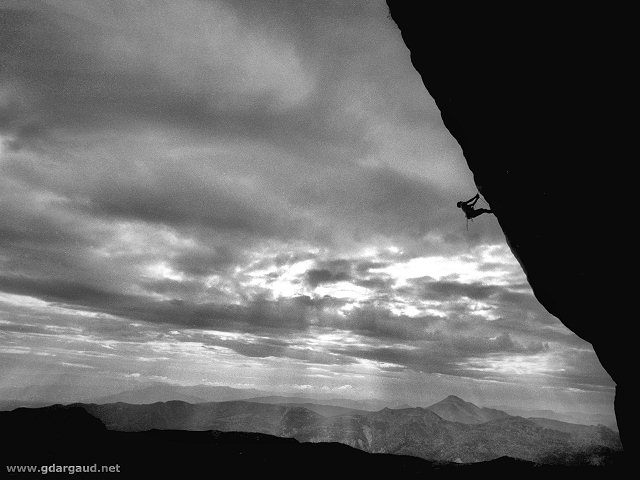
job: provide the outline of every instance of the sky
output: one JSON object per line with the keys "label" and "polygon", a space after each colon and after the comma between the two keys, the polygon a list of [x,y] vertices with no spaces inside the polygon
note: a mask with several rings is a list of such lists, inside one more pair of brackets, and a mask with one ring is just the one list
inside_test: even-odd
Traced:
{"label": "sky", "polygon": [[536,301],[521,269],[508,247],[495,216],[483,215],[468,224],[455,204],[477,193],[459,145],[443,125],[438,108],[423,85],[383,1],[58,1],[0,1],[0,387],[72,383],[88,386],[111,385],[116,389],[148,382],[223,385],[284,393],[429,404],[451,393],[484,405],[500,404],[611,413],[615,385],[600,364],[590,344],[574,335]]}

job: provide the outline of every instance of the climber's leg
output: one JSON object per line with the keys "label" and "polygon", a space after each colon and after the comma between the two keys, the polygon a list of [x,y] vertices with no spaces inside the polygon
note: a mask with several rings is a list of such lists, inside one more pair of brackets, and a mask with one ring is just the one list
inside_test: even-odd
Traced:
{"label": "climber's leg", "polygon": [[481,209],[477,209],[470,213],[469,217],[467,218],[474,218],[485,213],[489,213],[489,214],[493,213],[492,211],[488,209],[480,208]]}

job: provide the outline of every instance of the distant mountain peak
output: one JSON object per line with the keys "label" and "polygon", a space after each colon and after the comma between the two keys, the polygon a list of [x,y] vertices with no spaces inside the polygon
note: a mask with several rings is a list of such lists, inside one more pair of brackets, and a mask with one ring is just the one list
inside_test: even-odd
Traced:
{"label": "distant mountain peak", "polygon": [[433,407],[437,405],[449,405],[470,408],[480,408],[480,407],[457,396],[453,395],[450,395],[428,408]]}
{"label": "distant mountain peak", "polygon": [[446,401],[460,403],[465,404],[470,403],[457,396],[453,395],[449,395],[442,401]]}
{"label": "distant mountain peak", "polygon": [[428,409],[435,413],[445,420],[468,424],[476,424],[508,417],[510,416],[503,411],[479,407],[472,403],[466,401],[454,395],[448,395],[445,399],[430,406]]}

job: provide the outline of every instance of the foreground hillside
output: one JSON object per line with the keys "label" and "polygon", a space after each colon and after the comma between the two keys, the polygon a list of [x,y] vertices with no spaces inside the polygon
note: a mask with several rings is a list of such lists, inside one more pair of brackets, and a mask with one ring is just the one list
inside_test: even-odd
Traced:
{"label": "foreground hillside", "polygon": [[[584,478],[596,478],[602,475],[616,475],[621,472],[620,455],[613,455],[606,467],[576,467],[546,466],[504,457],[488,462],[464,465],[430,462],[413,457],[398,455],[372,454],[336,443],[301,443],[295,440],[254,433],[203,431],[152,430],[143,432],[110,431],[97,419],[80,406],[54,406],[37,409],[20,409],[10,412],[0,412],[0,428],[4,437],[12,441],[5,442],[0,465],[4,474],[7,466],[30,465],[39,468],[46,466],[83,465],[118,466],[120,478],[145,478],[150,475],[205,475],[212,477],[230,473],[241,478],[245,475],[276,475],[280,478],[300,478],[309,474],[336,475],[388,475],[407,477],[468,478],[469,474],[491,474],[494,479],[529,473],[555,478],[565,478],[567,474],[579,474]],[[16,474],[16,478],[24,478],[23,474]]]}

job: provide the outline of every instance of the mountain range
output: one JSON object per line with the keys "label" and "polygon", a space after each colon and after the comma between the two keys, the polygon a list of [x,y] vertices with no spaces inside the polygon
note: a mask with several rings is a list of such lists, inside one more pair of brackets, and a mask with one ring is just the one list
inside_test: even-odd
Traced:
{"label": "mountain range", "polygon": [[[157,382],[152,383],[132,383],[130,388],[123,391],[119,390],[113,385],[104,385],[99,388],[82,387],[74,384],[37,385],[18,388],[0,388],[0,411],[22,407],[36,407],[56,404],[91,403],[103,404],[120,402],[134,404],[147,404],[176,400],[192,403],[199,403],[241,400],[251,400],[252,402],[306,406],[320,414],[337,413],[345,413],[350,410],[376,411],[385,407],[394,408],[411,408],[424,405],[412,405],[389,402],[377,399],[355,400],[345,398],[323,397],[305,395],[285,396],[257,389],[235,388],[225,386],[197,385],[186,386]],[[468,417],[471,424],[498,418],[505,414],[530,418],[543,418],[584,425],[604,425],[617,431],[617,424],[614,414],[604,414],[526,409],[504,405],[484,409],[477,417]],[[445,419],[453,418],[443,409],[435,412]],[[448,405],[447,408],[464,410],[464,405]],[[462,417],[457,411],[456,421],[461,421]],[[433,409],[435,405],[427,407]]]}
{"label": "mountain range", "polygon": [[99,405],[95,404],[76,404],[101,422],[109,429],[130,432],[154,430],[222,431],[254,432],[292,438],[302,442],[338,442],[371,453],[387,453],[416,456],[430,461],[463,463],[487,461],[504,456],[541,463],[566,464],[598,464],[622,448],[618,434],[605,426],[585,426],[545,419],[528,419],[512,416],[498,410],[481,408],[452,395],[428,408],[387,408],[377,411],[352,410],[348,411],[328,410],[323,412],[322,406],[314,405],[257,403],[252,401],[235,401],[192,404],[179,401],[161,402],[148,405],[136,405],[121,403]]}
{"label": "mountain range", "polygon": [[248,399],[266,395],[269,393],[255,389],[242,389],[223,386],[196,385],[190,386],[171,385],[164,383],[154,383],[142,388],[132,389],[114,394],[84,400],[102,404],[119,402],[135,404],[144,404],[177,400],[192,403],[216,402]]}
{"label": "mountain range", "polygon": [[[259,477],[296,478],[312,476],[432,478],[468,478],[471,474],[494,478],[518,478],[530,474],[547,478],[565,478],[569,475],[577,475],[581,478],[624,478],[625,466],[623,455],[615,453],[607,457],[605,465],[599,468],[576,466],[540,464],[503,456],[487,462],[461,464],[429,461],[409,455],[370,453],[335,442],[312,443],[258,433],[209,431],[155,430],[128,432],[109,430],[82,406],[57,405],[37,409],[21,408],[8,412],[0,412],[0,427],[5,440],[0,458],[0,472],[30,477],[16,469],[31,469],[31,476],[42,477],[42,473],[62,472],[71,465],[73,469],[106,467],[116,470],[118,478],[145,478],[151,476],[186,478],[214,477],[229,473],[238,478]],[[88,477],[102,478],[93,473]],[[169,411],[177,406],[168,405]]]}
{"label": "mountain range", "polygon": [[[322,415],[329,416],[356,411],[376,411],[386,407],[397,409],[414,408],[415,405],[393,403],[376,399],[356,400],[341,398],[309,396],[284,396],[257,389],[235,388],[225,386],[197,385],[185,386],[158,382],[153,383],[132,383],[129,389],[122,391],[114,390],[114,385],[105,384],[99,388],[78,386],[74,384],[35,385],[24,387],[0,388],[0,411],[8,411],[21,407],[37,408],[55,404],[90,403],[101,404],[113,403],[146,404],[176,400],[194,404],[201,403],[240,400],[249,400],[253,402],[305,407]],[[463,401],[457,402],[453,401],[431,405],[427,407],[445,419],[466,423],[481,423],[508,415],[534,419],[541,418],[582,425],[603,425],[613,430],[618,431],[615,416],[611,414],[603,414],[546,410],[529,410],[506,405],[489,408],[473,409],[469,410],[469,403]]]}
{"label": "mountain range", "polygon": [[604,425],[614,430],[618,431],[616,418],[613,413],[609,414],[580,412],[568,411],[556,411],[548,409],[531,409],[521,408],[505,405],[491,407],[500,410],[501,410],[513,416],[521,416],[527,418],[547,418],[564,422],[588,425]]}

